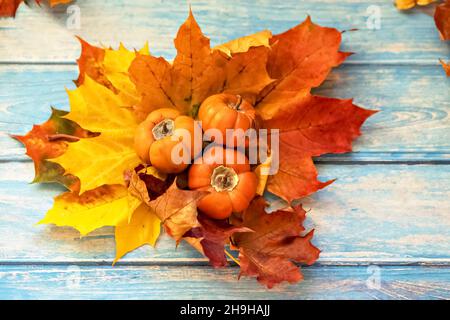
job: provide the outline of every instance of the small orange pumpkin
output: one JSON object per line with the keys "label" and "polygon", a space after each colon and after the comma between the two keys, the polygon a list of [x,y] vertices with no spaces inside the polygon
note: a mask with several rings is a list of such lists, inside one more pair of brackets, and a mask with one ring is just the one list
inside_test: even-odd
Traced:
{"label": "small orange pumpkin", "polygon": [[247,208],[251,200],[255,197],[257,185],[257,178],[254,172],[250,171],[250,167],[249,162],[245,155],[232,149],[225,149],[221,146],[216,146],[207,149],[202,158],[202,163],[195,163],[190,167],[188,175],[188,184],[190,189],[210,191],[209,193],[200,200],[197,205],[200,210],[210,217],[216,219],[223,219],[227,218],[234,212],[241,212]]}
{"label": "small orange pumpkin", "polygon": [[[198,115],[199,120],[202,121],[202,126],[205,131],[211,129],[216,129],[220,131],[222,135],[224,144],[236,146],[238,143],[238,137],[235,133],[232,140],[227,139],[226,134],[226,129],[242,129],[244,132],[254,126],[255,110],[251,104],[240,96],[231,94],[222,93],[220,94],[213,95],[204,100],[200,107]],[[245,142],[245,146],[248,146],[248,140],[246,137]]]}
{"label": "small orange pumpkin", "polygon": [[[183,157],[185,152],[189,152],[189,158],[192,159],[194,155],[194,120],[190,117],[181,115],[177,110],[168,108],[161,108],[150,113],[147,117],[138,127],[135,134],[134,145],[137,154],[145,163],[150,164],[160,171],[166,173],[178,173],[186,169],[189,164],[185,161],[178,163],[173,159],[172,154],[173,149],[181,142],[182,144],[178,156]],[[190,135],[190,141],[184,141],[184,136],[179,136],[175,141],[171,138],[180,128],[188,131]]]}

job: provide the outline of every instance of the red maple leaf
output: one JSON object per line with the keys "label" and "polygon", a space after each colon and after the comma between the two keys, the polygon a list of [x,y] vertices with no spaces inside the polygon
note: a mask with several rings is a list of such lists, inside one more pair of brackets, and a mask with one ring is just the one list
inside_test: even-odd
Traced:
{"label": "red maple leaf", "polygon": [[258,281],[270,288],[279,283],[286,281],[293,283],[300,281],[303,277],[298,267],[294,262],[312,264],[317,260],[320,252],[310,241],[313,236],[313,231],[308,232],[305,236],[299,235],[306,230],[302,225],[305,218],[305,211],[299,206],[294,207],[291,211],[281,210],[269,214],[265,212],[266,202],[261,196],[253,200],[249,207],[242,215],[242,221],[239,226],[249,228],[255,232],[237,233],[233,235],[233,242],[239,249],[241,275],[256,276]]}
{"label": "red maple leaf", "polygon": [[436,7],[434,18],[435,19],[435,23],[439,31],[442,40],[450,40],[450,0],[446,0],[445,2]]}
{"label": "red maple leaf", "polygon": [[185,237],[201,238],[200,243],[203,249],[204,254],[208,257],[212,266],[217,267],[223,267],[227,265],[227,261],[225,256],[224,249],[225,244],[229,243],[229,238],[234,234],[240,232],[252,232],[250,228],[235,226],[230,224],[225,220],[214,220],[209,218],[202,214],[198,214],[197,218],[201,225],[201,226],[193,228],[187,232],[184,236]]}
{"label": "red maple leaf", "polygon": [[308,18],[305,22],[271,39],[272,48],[268,61],[269,76],[277,80],[263,90],[256,105],[261,127],[269,129],[279,129],[279,170],[276,175],[269,177],[267,187],[269,191],[290,202],[291,201],[311,194],[332,182],[321,182],[317,180],[317,173],[311,157],[327,153],[341,153],[351,151],[351,143],[360,133],[360,128],[364,121],[375,112],[363,109],[353,104],[351,100],[341,100],[311,95],[311,89],[318,86],[324,81],[330,70],[343,62],[349,53],[338,52],[342,34],[335,29],[322,27],[315,24]]}

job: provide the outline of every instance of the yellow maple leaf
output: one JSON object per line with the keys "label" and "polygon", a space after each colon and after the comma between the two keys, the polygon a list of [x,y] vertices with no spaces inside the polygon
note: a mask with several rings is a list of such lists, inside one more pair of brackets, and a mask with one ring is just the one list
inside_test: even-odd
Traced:
{"label": "yellow maple leaf", "polygon": [[133,137],[127,137],[113,136],[106,134],[101,134],[100,136],[92,138],[82,139],[69,145],[66,152],[62,156],[51,160],[62,166],[66,172],[76,176],[80,179],[80,193],[108,184],[120,184],[125,185],[123,174],[125,170],[136,167],[140,162],[133,148]]}
{"label": "yellow maple leaf", "polygon": [[123,217],[122,221],[115,227],[116,255],[114,264],[127,253],[143,245],[148,244],[155,246],[157,238],[159,237],[160,231],[160,221],[149,206],[143,202],[134,212],[131,217],[131,220],[128,220],[128,217]]}
{"label": "yellow maple leaf", "polygon": [[235,39],[231,41],[217,46],[212,49],[219,50],[230,56],[233,54],[238,53],[247,52],[251,47],[255,47],[260,46],[270,47],[269,41],[273,34],[268,30],[264,30],[254,34]]}
{"label": "yellow maple leaf", "polygon": [[[136,56],[136,52],[126,49],[121,42],[118,50],[106,49],[103,61],[104,74],[113,86],[118,90],[118,94],[121,100],[125,102],[129,106],[136,105],[140,100],[140,96],[136,89],[134,84],[129,77],[128,70],[132,62]],[[147,42],[142,49],[138,51],[139,54],[144,55],[150,55],[148,44]]]}
{"label": "yellow maple leaf", "polygon": [[87,234],[103,226],[115,226],[124,219],[128,219],[129,213],[134,211],[136,207],[130,206],[129,197],[131,197],[125,187],[118,185],[108,185],[88,191],[81,195],[69,192],[67,192],[55,198],[53,207],[49,210],[44,218],[38,224],[54,224],[57,226],[69,226],[78,230],[82,236]]}
{"label": "yellow maple leaf", "polygon": [[84,83],[75,90],[69,92],[69,97],[71,112],[65,117],[76,122],[82,127],[93,132],[101,133],[97,137],[85,139],[70,144],[64,154],[52,161],[59,164],[64,168],[66,173],[74,175],[80,179],[80,193],[99,187],[105,184],[125,184],[123,177],[124,171],[136,167],[140,162],[133,147],[134,132],[138,124],[132,111],[122,106],[123,102],[120,98],[107,88],[86,76]]}
{"label": "yellow maple leaf", "polygon": [[396,7],[400,10],[407,10],[412,8],[416,6],[417,5],[424,6],[436,1],[437,0],[396,0],[395,3]]}
{"label": "yellow maple leaf", "polygon": [[73,121],[83,128],[92,132],[106,133],[119,136],[132,136],[138,123],[135,117],[131,111],[125,107],[124,102],[119,96],[104,86],[96,82],[87,75],[83,84],[73,91],[68,91],[70,106],[70,113],[64,117]]}

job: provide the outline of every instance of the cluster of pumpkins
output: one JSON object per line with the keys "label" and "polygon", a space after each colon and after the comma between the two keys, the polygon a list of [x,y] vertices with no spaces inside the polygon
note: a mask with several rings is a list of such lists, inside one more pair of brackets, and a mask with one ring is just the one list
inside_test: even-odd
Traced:
{"label": "cluster of pumpkins", "polygon": [[[236,136],[227,139],[227,129],[241,129],[245,131],[254,127],[255,119],[255,110],[251,104],[237,95],[223,93],[208,97],[200,106],[198,113],[198,121],[201,121],[201,130],[215,129],[224,139],[216,139],[201,152],[194,152],[194,141],[196,128],[199,124],[191,117],[182,114],[175,109],[166,108],[158,109],[150,113],[147,117],[139,126],[135,135],[135,150],[143,162],[154,167],[161,172],[169,174],[178,174],[188,169],[188,187],[193,190],[204,190],[210,192],[198,202],[197,206],[203,213],[214,219],[226,219],[234,212],[240,212],[246,209],[251,201],[255,197],[257,186],[257,177],[251,169],[248,158],[234,147],[237,145]],[[188,152],[191,161],[174,161],[173,150],[182,143],[183,148],[179,149],[180,153]],[[190,134],[174,138],[174,133],[180,129],[184,130]],[[248,140],[244,143],[248,144]]]}

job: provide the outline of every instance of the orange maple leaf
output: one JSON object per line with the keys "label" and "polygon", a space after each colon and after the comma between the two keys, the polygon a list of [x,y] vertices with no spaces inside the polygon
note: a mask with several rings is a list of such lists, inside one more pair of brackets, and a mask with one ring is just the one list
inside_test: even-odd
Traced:
{"label": "orange maple leaf", "polygon": [[178,242],[182,239],[184,234],[191,229],[199,226],[199,223],[197,219],[197,202],[208,192],[202,191],[181,190],[177,186],[175,182],[165,193],[154,200],[147,203],[161,221],[167,232],[172,237]]}
{"label": "orange maple leaf", "polygon": [[446,73],[447,76],[450,77],[450,62],[448,63],[446,63],[442,60],[440,60],[440,62],[443,68]]}
{"label": "orange maple leaf", "polygon": [[96,81],[110,89],[114,88],[113,87],[110,81],[106,77],[104,73],[104,67],[103,62],[105,54],[105,49],[97,47],[90,44],[78,36],[77,38],[80,42],[81,46],[81,52],[80,56],[77,61],[79,69],[79,75],[78,79],[74,81],[77,86],[79,86],[83,84],[86,75],[90,77]]}
{"label": "orange maple leaf", "polygon": [[66,151],[68,143],[77,141],[81,138],[85,138],[94,136],[94,134],[84,130],[73,121],[63,118],[68,112],[52,108],[52,113],[49,119],[44,123],[40,125],[34,125],[31,131],[22,136],[18,135],[13,135],[14,138],[23,143],[27,150],[26,154],[34,161],[35,169],[35,177],[33,182],[57,182],[65,186],[71,190],[77,191],[79,187],[79,182],[77,178],[71,175],[64,175],[64,169],[60,165],[46,160],[55,158],[61,155]]}
{"label": "orange maple leaf", "polygon": [[130,76],[142,98],[141,102],[135,109],[141,120],[150,112],[156,109],[166,107],[177,109],[183,113],[195,116],[201,102],[209,96],[220,92],[237,93],[250,101],[255,101],[258,93],[265,87],[272,82],[266,71],[267,59],[270,49],[264,46],[252,47],[245,52],[235,53],[230,56],[218,49],[211,49],[209,39],[203,35],[191,12],[188,18],[180,28],[174,42],[178,52],[172,64],[161,57],[138,55],[131,65],[129,70]]}

